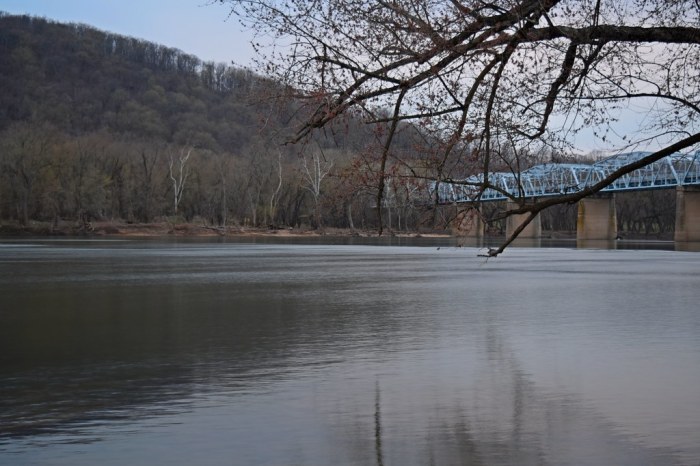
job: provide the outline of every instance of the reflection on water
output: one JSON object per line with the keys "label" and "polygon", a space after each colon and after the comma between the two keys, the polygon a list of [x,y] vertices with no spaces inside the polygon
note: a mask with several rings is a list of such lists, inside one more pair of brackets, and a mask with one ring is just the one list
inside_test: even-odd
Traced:
{"label": "reflection on water", "polygon": [[576,464],[659,465],[700,463],[700,287],[700,256],[689,252],[511,248],[502,258],[486,261],[471,248],[350,245],[126,241],[104,242],[45,242],[0,244],[0,464],[204,464],[327,465]]}

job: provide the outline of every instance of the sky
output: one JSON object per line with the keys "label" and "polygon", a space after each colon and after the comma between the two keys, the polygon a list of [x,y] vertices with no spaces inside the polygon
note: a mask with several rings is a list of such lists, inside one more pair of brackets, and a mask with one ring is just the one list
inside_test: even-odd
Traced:
{"label": "sky", "polygon": [[253,53],[250,44],[252,33],[244,30],[235,18],[228,18],[230,7],[208,0],[0,0],[0,10],[13,14],[28,14],[62,22],[83,23],[105,31],[138,38],[176,48],[205,60],[244,66],[250,65]]}

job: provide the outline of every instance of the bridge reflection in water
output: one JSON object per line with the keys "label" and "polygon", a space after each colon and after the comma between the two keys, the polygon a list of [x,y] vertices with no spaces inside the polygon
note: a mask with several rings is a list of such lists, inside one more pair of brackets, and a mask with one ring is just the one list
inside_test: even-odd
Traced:
{"label": "bridge reflection in water", "polygon": [[[600,240],[615,239],[617,232],[614,193],[618,192],[677,188],[677,202],[675,241],[700,241],[700,151],[692,155],[671,155],[622,176],[601,190],[596,196],[580,201],[577,228],[577,238],[584,240]],[[456,203],[475,203],[498,201],[511,201],[510,197],[531,199],[564,195],[579,192],[598,183],[619,169],[641,159],[650,154],[646,152],[634,152],[612,156],[590,165],[584,164],[548,164],[538,165],[519,173],[511,172],[494,172],[489,174],[489,184],[495,188],[479,189],[483,182],[483,174],[475,175],[457,182],[431,184],[431,192],[435,193],[436,188],[439,202],[443,204]],[[520,237],[537,238],[541,233],[538,218],[533,221],[534,225],[523,232]],[[483,224],[473,219],[474,227],[470,230],[473,236],[483,236]],[[521,224],[524,218],[515,216],[507,227],[507,234]]]}

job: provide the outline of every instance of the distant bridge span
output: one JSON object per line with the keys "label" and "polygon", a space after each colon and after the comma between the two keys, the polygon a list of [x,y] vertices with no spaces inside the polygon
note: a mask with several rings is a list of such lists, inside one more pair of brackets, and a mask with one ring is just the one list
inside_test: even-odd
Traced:
{"label": "distant bridge span", "polygon": [[[609,240],[617,237],[617,223],[613,194],[618,192],[668,188],[677,188],[675,240],[681,242],[700,241],[700,151],[692,155],[674,154],[622,176],[601,190],[602,195],[581,200],[578,206],[577,238],[585,240]],[[434,197],[437,185],[437,196],[439,204],[475,203],[510,200],[506,193],[516,198],[538,198],[576,193],[603,180],[615,171],[650,154],[643,152],[633,152],[610,157],[590,165],[582,164],[545,164],[535,166],[518,174],[509,172],[494,172],[489,174],[489,183],[499,189],[489,188],[482,191],[483,175],[475,175],[465,179],[452,182],[432,183],[429,190]],[[484,223],[473,212],[467,217],[463,217],[460,222],[468,225],[469,236],[481,237],[484,233]],[[539,216],[521,232],[520,237],[538,238],[541,234]],[[507,235],[522,223],[525,214],[510,216],[505,227]]]}
{"label": "distant bridge span", "polygon": [[[584,164],[560,164],[554,163],[535,166],[518,174],[509,172],[494,172],[489,174],[489,180],[491,184],[516,197],[533,198],[563,195],[577,192],[602,180],[616,170],[640,159],[650,153],[644,152],[633,152],[612,156],[590,165]],[[692,155],[671,155],[621,177],[600,191],[606,193],[666,188],[681,186],[700,186],[700,151]],[[489,188],[480,193],[479,185],[483,182],[483,175],[475,175],[460,181],[452,182],[433,183],[430,191],[434,193],[436,183],[438,187],[438,199],[440,203],[451,203],[501,201],[509,199],[504,193],[496,189]]]}

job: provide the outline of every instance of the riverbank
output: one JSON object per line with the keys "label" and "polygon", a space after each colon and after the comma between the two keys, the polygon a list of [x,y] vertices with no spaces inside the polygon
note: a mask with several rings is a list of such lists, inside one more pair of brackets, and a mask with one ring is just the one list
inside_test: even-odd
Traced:
{"label": "riverbank", "polygon": [[[321,229],[281,227],[279,228],[258,228],[233,225],[225,227],[207,225],[202,223],[170,222],[166,221],[147,223],[132,223],[109,221],[99,221],[86,223],[65,221],[59,223],[32,221],[26,226],[15,222],[0,223],[0,236],[65,236],[104,237],[108,236],[131,237],[295,237],[377,237],[377,230],[330,228]],[[445,238],[455,236],[446,230],[424,230],[416,232],[394,232],[385,230],[384,236],[415,238],[420,237]],[[669,232],[648,234],[620,232],[620,239],[635,241],[673,241],[673,234]],[[576,238],[576,231],[544,231],[542,239],[571,240]]]}
{"label": "riverbank", "polygon": [[[378,236],[376,230],[366,230],[331,228],[318,229],[292,228],[258,228],[235,226],[223,227],[192,223],[178,223],[164,222],[142,223],[98,222],[81,223],[77,222],[61,222],[57,224],[46,222],[31,222],[27,225],[21,225],[17,223],[0,223],[0,236],[82,236],[91,237],[112,236],[135,237],[163,237],[167,236],[188,237],[248,237],[263,236],[286,237],[339,236],[372,237]],[[450,233],[434,232],[385,232],[386,236],[409,237],[450,237]]]}

